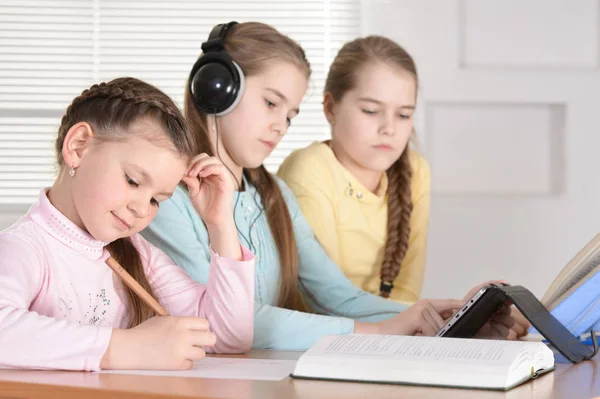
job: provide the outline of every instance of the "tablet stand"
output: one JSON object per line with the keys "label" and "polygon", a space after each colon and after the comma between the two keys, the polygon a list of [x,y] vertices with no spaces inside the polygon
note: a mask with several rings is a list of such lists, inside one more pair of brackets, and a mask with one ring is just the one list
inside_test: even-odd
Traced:
{"label": "tablet stand", "polygon": [[588,360],[594,357],[598,352],[598,345],[596,336],[593,329],[591,331],[591,337],[594,348],[589,348],[576,337],[548,311],[538,299],[528,290],[521,286],[499,285],[492,285],[500,291],[520,310],[523,315],[537,330],[554,347],[568,360],[573,363],[578,363],[584,360]]}

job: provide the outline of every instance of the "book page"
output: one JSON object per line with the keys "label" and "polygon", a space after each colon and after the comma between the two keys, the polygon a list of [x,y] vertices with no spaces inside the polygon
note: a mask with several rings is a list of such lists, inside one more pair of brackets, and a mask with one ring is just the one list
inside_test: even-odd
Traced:
{"label": "book page", "polygon": [[595,275],[599,271],[600,263],[600,252],[594,254],[594,256],[588,259],[580,265],[576,272],[569,276],[567,280],[562,282],[555,293],[550,297],[548,307],[552,309],[562,302],[578,288]]}
{"label": "book page", "polygon": [[327,355],[354,356],[359,355],[397,358],[407,360],[415,359],[421,360],[455,360],[459,362],[467,361],[481,363],[511,363],[524,352],[530,352],[532,348],[527,347],[533,343],[512,341],[444,338],[434,337],[421,337],[378,335],[369,335],[352,334],[332,337],[328,340],[320,341],[318,345],[308,351],[306,355]]}
{"label": "book page", "polygon": [[551,284],[542,298],[541,302],[549,309],[551,309],[556,306],[559,301],[565,298],[560,298],[568,291],[583,280],[587,278],[596,271],[600,264],[600,234],[597,234],[594,238],[583,247],[563,268]]}

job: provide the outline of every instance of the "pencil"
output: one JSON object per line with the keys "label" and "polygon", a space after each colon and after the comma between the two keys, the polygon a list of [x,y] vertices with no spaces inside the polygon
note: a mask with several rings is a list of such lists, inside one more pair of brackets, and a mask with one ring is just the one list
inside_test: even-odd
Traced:
{"label": "pencil", "polygon": [[111,269],[118,275],[123,282],[125,284],[130,288],[147,304],[154,310],[157,315],[162,316],[169,316],[169,314],[164,307],[161,306],[159,302],[150,295],[128,272],[115,260],[111,257],[109,257],[106,262]]}

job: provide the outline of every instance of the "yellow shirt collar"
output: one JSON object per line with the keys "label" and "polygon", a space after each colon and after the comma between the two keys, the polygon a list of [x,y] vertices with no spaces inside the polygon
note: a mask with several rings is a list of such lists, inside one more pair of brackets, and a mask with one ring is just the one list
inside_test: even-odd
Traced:
{"label": "yellow shirt collar", "polygon": [[353,195],[360,199],[363,199],[370,202],[379,202],[384,199],[387,193],[388,185],[387,173],[383,173],[376,192],[374,193],[369,190],[359,181],[355,178],[353,174],[346,169],[338,160],[330,146],[330,140],[326,141],[314,143],[319,146],[323,152],[331,161],[332,165],[341,170],[344,176],[348,181],[354,192]]}

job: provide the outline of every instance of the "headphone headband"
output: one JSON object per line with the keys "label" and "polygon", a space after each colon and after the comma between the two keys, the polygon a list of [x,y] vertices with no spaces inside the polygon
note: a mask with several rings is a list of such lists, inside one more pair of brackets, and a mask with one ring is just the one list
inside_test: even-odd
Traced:
{"label": "headphone headband", "polygon": [[224,49],[225,40],[230,30],[234,25],[238,24],[235,20],[226,24],[219,24],[213,27],[209,36],[208,40],[201,45],[203,53],[225,50]]}

